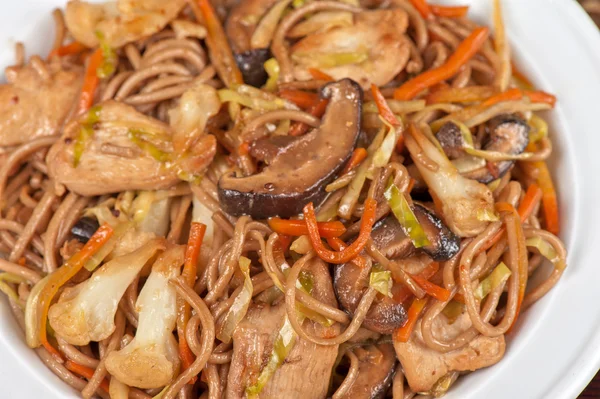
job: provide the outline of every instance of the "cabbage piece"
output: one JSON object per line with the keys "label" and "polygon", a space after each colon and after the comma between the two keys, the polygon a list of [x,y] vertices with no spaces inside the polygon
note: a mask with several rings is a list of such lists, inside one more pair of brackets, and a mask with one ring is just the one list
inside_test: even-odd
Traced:
{"label": "cabbage piece", "polygon": [[407,236],[410,238],[415,248],[420,248],[431,244],[426,235],[423,229],[411,208],[403,193],[393,183],[384,193],[386,199],[394,215],[402,227]]}
{"label": "cabbage piece", "polygon": [[155,239],[148,242],[135,251],[123,256],[115,258],[101,267],[87,280],[70,289],[65,290],[58,302],[50,307],[48,316],[51,327],[63,338],[72,345],[85,345],[92,341],[100,341],[110,336],[115,328],[114,319],[118,305],[127,288],[147,262],[158,251],[164,249],[164,239]]}
{"label": "cabbage piece", "polygon": [[369,286],[385,296],[392,297],[392,293],[391,292],[393,283],[391,276],[391,271],[385,270],[377,264],[373,266],[370,276]]}
{"label": "cabbage piece", "polygon": [[542,118],[534,114],[533,114],[529,120],[529,124],[531,128],[529,136],[530,143],[535,143],[539,141],[548,136],[548,125],[546,121]]}
{"label": "cabbage piece", "polygon": [[452,300],[445,307],[442,312],[448,320],[448,324],[453,324],[462,314],[464,312],[465,306],[464,304],[454,300]]}
{"label": "cabbage piece", "polygon": [[194,196],[193,201],[192,218],[192,222],[202,223],[202,224],[206,225],[206,229],[203,241],[203,247],[211,247],[214,235],[214,223],[212,219],[213,212],[203,204]]}
{"label": "cabbage piece", "polygon": [[127,346],[118,351],[111,352],[106,359],[106,368],[112,376],[127,385],[145,389],[162,387],[169,384],[178,372],[180,363],[176,341],[172,333],[175,327],[177,314],[175,289],[169,284],[169,280],[176,277],[180,274],[180,268],[184,261],[185,248],[181,246],[171,246],[160,256],[152,266],[152,270],[141,291],[135,306],[139,313],[138,326],[135,337]]}
{"label": "cabbage piece", "polygon": [[250,268],[251,260],[242,256],[239,260],[239,267],[244,276],[244,281],[242,289],[235,299],[232,305],[223,317],[223,321],[215,336],[224,343],[229,343],[232,338],[234,330],[246,314],[252,298],[253,290],[252,281],[250,275]]}
{"label": "cabbage piece", "polygon": [[264,68],[268,75],[268,79],[265,84],[264,89],[270,91],[275,91],[277,88],[279,78],[280,68],[279,64],[275,58],[271,58],[264,63]]}
{"label": "cabbage piece", "polygon": [[126,223],[121,223],[114,228],[114,232],[112,237],[88,260],[84,266],[88,271],[94,271],[111,252],[113,251],[117,244],[129,230],[133,229],[134,225],[130,222],[124,222]]}
{"label": "cabbage piece", "polygon": [[564,270],[566,266],[565,262],[561,260],[553,246],[545,240],[540,237],[535,237],[527,238],[526,243],[527,247],[533,247],[537,249],[541,255],[552,262],[555,267],[559,270]]}
{"label": "cabbage piece", "polygon": [[291,57],[294,62],[310,67],[314,67],[324,69],[353,64],[359,64],[369,59],[368,49],[364,48],[351,52],[327,53],[307,53],[297,52],[293,53]]}
{"label": "cabbage piece", "polygon": [[211,86],[204,84],[198,84],[184,92],[180,99],[178,106],[169,111],[169,116],[170,124],[174,131],[173,138],[173,147],[176,153],[181,154],[190,149],[193,142],[204,133],[206,125],[210,117],[215,115],[220,111],[221,103],[217,90]]}
{"label": "cabbage piece", "polygon": [[13,283],[18,284],[26,281],[25,279],[17,275],[10,273],[0,273],[0,290],[10,298],[16,303],[22,307],[22,302],[17,293],[8,283]]}
{"label": "cabbage piece", "polygon": [[37,348],[42,344],[39,337],[40,325],[41,316],[40,318],[41,307],[39,306],[39,299],[42,292],[48,283],[50,275],[48,275],[33,286],[27,299],[24,313],[25,329],[26,339],[27,345],[31,348]]}
{"label": "cabbage piece", "polygon": [[260,111],[271,111],[284,108],[287,108],[285,101],[279,98],[270,99],[266,99],[258,97],[254,97],[249,95],[240,93],[241,92],[228,89],[222,89],[218,91],[218,95],[221,102],[225,103],[227,102],[236,103],[245,107]]}
{"label": "cabbage piece", "polygon": [[380,146],[376,151],[373,157],[373,167],[372,169],[376,168],[383,167],[387,165],[394,151],[396,144],[402,133],[403,129],[404,129],[402,125],[395,127],[390,124],[380,116],[379,118],[389,130],[383,141]]}
{"label": "cabbage piece", "polygon": [[418,161],[415,164],[426,183],[434,200],[441,211],[443,219],[453,232],[462,237],[472,237],[482,232],[490,222],[478,220],[476,216],[479,209],[488,212],[493,212],[493,206],[494,202],[492,194],[488,187],[474,180],[463,177],[454,166],[443,152],[438,149],[436,145],[426,138],[416,126],[412,125],[410,130],[411,134],[406,134],[406,145],[411,155],[415,159],[423,155],[427,156],[435,164],[436,168],[431,168]]}
{"label": "cabbage piece", "polygon": [[348,190],[341,199],[338,208],[338,214],[341,218],[350,219],[353,211],[367,178],[369,177],[369,170],[371,170],[374,156],[375,153],[382,143],[386,132],[385,126],[383,126],[373,140],[367,149],[368,156],[356,169],[356,174],[348,186]]}
{"label": "cabbage piece", "polygon": [[480,301],[484,299],[490,292],[499,286],[507,281],[511,274],[510,269],[501,261],[494,269],[490,275],[485,278],[478,286],[474,292],[474,296]]}
{"label": "cabbage piece", "polygon": [[132,214],[134,222],[136,222],[138,230],[142,232],[153,233],[159,236],[166,236],[169,228],[171,198],[166,196],[165,192],[141,191],[132,204]]}
{"label": "cabbage piece", "polygon": [[268,362],[259,375],[257,382],[253,385],[246,388],[246,394],[248,399],[257,399],[261,391],[275,373],[277,369],[281,366],[293,348],[298,338],[287,316],[285,316],[284,323],[279,332],[274,344],[272,352]]}

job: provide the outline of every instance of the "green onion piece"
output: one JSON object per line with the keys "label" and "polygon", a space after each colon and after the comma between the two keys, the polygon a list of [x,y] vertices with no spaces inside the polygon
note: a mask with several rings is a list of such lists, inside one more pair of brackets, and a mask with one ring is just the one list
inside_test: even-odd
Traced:
{"label": "green onion piece", "polygon": [[231,340],[235,329],[240,322],[245,316],[249,307],[253,293],[253,287],[250,275],[250,268],[251,260],[243,256],[242,255],[239,259],[239,266],[244,276],[244,281],[242,289],[235,299],[233,304],[229,309],[225,315],[221,327],[217,329],[216,336],[218,339],[225,343],[229,343]]}
{"label": "green onion piece", "polygon": [[265,90],[271,91],[275,91],[277,88],[279,78],[280,68],[278,63],[275,58],[271,58],[264,63],[264,68],[268,75],[268,79],[264,87]]}
{"label": "green onion piece", "polygon": [[101,106],[96,105],[89,110],[87,115],[80,128],[80,130],[75,140],[74,149],[73,166],[77,167],[79,163],[84,150],[89,140],[93,137],[94,129],[93,127],[100,119]]}
{"label": "green onion piece", "polygon": [[454,323],[462,314],[464,311],[464,304],[454,300],[451,300],[446,306],[442,311],[442,312],[447,318],[450,325]]}
{"label": "green onion piece", "polygon": [[120,239],[133,227],[133,223],[129,222],[124,222],[126,223],[121,223],[115,227],[113,235],[92,257],[85,263],[84,267],[89,271],[94,271],[102,262],[113,250]]}
{"label": "green onion piece", "polygon": [[405,233],[411,240],[416,248],[420,248],[431,244],[426,235],[422,227],[418,221],[403,193],[393,184],[385,191],[385,197],[392,211],[402,227]]}
{"label": "green onion piece", "polygon": [[392,297],[391,288],[392,290],[392,284],[391,271],[383,270],[379,265],[375,265],[370,273],[370,277],[369,286],[385,296]]}
{"label": "green onion piece", "polygon": [[137,146],[143,151],[159,162],[167,162],[171,160],[171,155],[168,153],[159,149],[159,148],[144,138],[146,133],[138,129],[129,129],[129,139]]}
{"label": "green onion piece", "polygon": [[99,78],[104,79],[110,77],[114,73],[116,68],[117,58],[115,51],[111,48],[105,40],[104,34],[100,31],[96,31],[95,34],[99,41],[99,46],[101,50],[103,57],[103,61],[101,65],[97,70],[96,73]]}
{"label": "green onion piece", "polygon": [[510,269],[502,262],[500,262],[488,277],[483,280],[476,289],[474,293],[475,298],[481,301],[494,289],[500,285],[507,281],[511,274]]}
{"label": "green onion piece", "polygon": [[246,394],[248,399],[258,399],[258,396],[271,377],[275,374],[276,371],[283,363],[292,350],[297,340],[297,336],[291,324],[286,316],[282,327],[279,332],[274,344],[274,347],[268,362],[261,372],[256,383],[246,388]]}
{"label": "green onion piece", "polygon": [[485,208],[487,209],[478,209],[477,212],[477,220],[482,221],[488,221],[492,222],[500,220],[499,219],[499,217],[493,210]]}
{"label": "green onion piece", "polygon": [[561,260],[553,246],[545,240],[540,237],[535,236],[527,239],[525,244],[529,247],[533,247],[537,249],[541,255],[552,262],[555,267],[559,270],[564,270],[566,266],[565,262]]}

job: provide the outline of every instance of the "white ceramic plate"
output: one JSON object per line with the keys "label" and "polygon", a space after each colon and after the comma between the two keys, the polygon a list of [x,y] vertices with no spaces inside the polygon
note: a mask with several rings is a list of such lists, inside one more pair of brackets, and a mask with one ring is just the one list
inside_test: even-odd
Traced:
{"label": "white ceramic plate", "polygon": [[[510,338],[506,356],[498,365],[463,378],[451,391],[447,398],[526,399],[575,398],[600,366],[600,269],[596,250],[600,248],[600,236],[595,229],[600,223],[600,192],[596,172],[600,171],[600,134],[598,130],[600,114],[600,37],[595,26],[574,0],[503,0],[508,30],[517,62],[538,87],[557,94],[559,101],[557,109],[549,114],[555,151],[552,164],[560,195],[563,237],[569,249],[568,268],[558,286],[525,314],[516,331]],[[74,398],[79,397],[42,365],[33,351],[28,349],[6,303],[2,301],[0,305],[0,386],[3,398]],[[51,9],[63,5],[63,0],[20,0],[11,2],[3,1],[0,17],[0,67],[8,66],[13,60],[13,46],[16,40],[25,42],[28,54],[46,54],[53,39]],[[470,17],[482,22],[490,22],[491,0],[462,0],[472,5]]]}

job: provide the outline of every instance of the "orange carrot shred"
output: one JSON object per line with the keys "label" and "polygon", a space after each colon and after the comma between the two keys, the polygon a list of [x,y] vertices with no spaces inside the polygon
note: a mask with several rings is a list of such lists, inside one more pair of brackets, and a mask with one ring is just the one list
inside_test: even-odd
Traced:
{"label": "orange carrot shred", "polygon": [[88,64],[86,68],[85,75],[80,95],[78,106],[78,112],[82,113],[88,110],[93,105],[94,97],[99,82],[99,78],[97,72],[103,61],[103,54],[101,49],[96,49],[89,58]]}
{"label": "orange carrot shred", "polygon": [[470,6],[447,6],[433,5],[429,5],[431,13],[435,15],[440,17],[455,18],[459,18],[465,16],[468,12]]}
{"label": "orange carrot shred", "polygon": [[[228,88],[236,84],[244,84],[241,72],[238,67],[228,40],[221,23],[210,1],[208,0],[197,0],[197,7],[192,7],[198,20],[202,20],[207,30],[206,42],[211,54],[211,60],[218,60],[218,62],[212,62],[219,75]],[[197,13],[198,8],[201,15]]]}
{"label": "orange carrot shred", "polygon": [[78,42],[73,42],[66,45],[64,45],[53,50],[51,52],[49,55],[49,58],[56,56],[62,57],[63,56],[78,54],[88,49],[86,46]]}
{"label": "orange carrot shred", "polygon": [[[193,222],[190,228],[190,232],[186,249],[182,274],[183,278],[189,287],[193,287],[197,276],[197,266],[202,244],[206,230],[206,225],[201,223]],[[177,302],[178,310],[177,327],[179,350],[180,357],[182,362],[182,369],[185,370],[191,366],[195,359],[195,357],[190,348],[186,340],[185,332],[190,316],[190,305],[182,299],[178,297]],[[196,377],[190,380],[189,384],[195,383]]]}
{"label": "orange carrot shred", "polygon": [[377,203],[373,198],[368,198],[364,204],[364,209],[361,221],[359,234],[353,243],[348,246],[342,251],[332,251],[326,248],[321,240],[317,222],[312,202],[306,205],[303,210],[305,220],[308,227],[309,238],[315,251],[320,258],[330,263],[339,264],[347,262],[357,256],[364,248],[371,235],[372,228],[376,218],[376,213]]}
{"label": "orange carrot shred", "polygon": [[[318,101],[310,107],[306,112],[318,118],[322,117],[326,110],[329,100],[327,99],[318,99]],[[291,128],[289,134],[292,136],[298,136],[302,135],[308,131],[309,126],[303,123],[297,122]]]}
{"label": "orange carrot shred", "polygon": [[[269,226],[275,233],[291,236],[296,236],[308,235],[308,228],[305,220],[289,220],[278,218],[270,218],[268,221]],[[334,221],[330,222],[319,222],[317,223],[319,235],[324,238],[338,237],[345,233],[346,229],[342,223],[338,221]]]}
{"label": "orange carrot shred", "polygon": [[431,9],[426,0],[409,0],[415,9],[420,13],[422,17],[426,19],[430,17],[431,15]]}
{"label": "orange carrot shred", "polygon": [[333,77],[318,69],[314,68],[308,68],[308,71],[315,80],[323,80],[328,82],[333,81],[335,81]]}
{"label": "orange carrot shred", "polygon": [[412,275],[412,277],[417,284],[429,295],[439,301],[445,301],[449,299],[451,294],[448,290],[444,288],[432,283],[428,280],[417,275]]}
{"label": "orange carrot shred", "polygon": [[311,107],[319,101],[319,97],[317,93],[308,92],[300,90],[292,90],[284,89],[279,92],[280,97],[289,101],[301,108],[306,109]]}
{"label": "orange carrot shred", "polygon": [[[65,361],[65,367],[70,371],[79,375],[89,380],[93,377],[94,373],[93,369],[87,367],[69,360]],[[109,382],[105,377],[100,384],[100,386],[105,392],[109,392]]]}
{"label": "orange carrot shred", "polygon": [[359,147],[354,150],[350,159],[341,173],[343,175],[350,171],[356,167],[366,158],[368,154],[366,150],[367,149],[361,148]]}
{"label": "orange carrot shred", "polygon": [[407,342],[411,335],[416,323],[428,300],[426,298],[420,299],[416,297],[408,310],[408,317],[406,323],[401,328],[397,329],[394,333],[394,339],[401,342]]}
{"label": "orange carrot shred", "polygon": [[518,69],[514,61],[511,61],[512,71],[513,76],[518,79],[525,89],[529,90],[533,90],[534,86],[530,79]]}
{"label": "orange carrot shred", "polygon": [[105,223],[96,231],[84,246],[63,265],[51,274],[49,276],[45,286],[42,290],[39,297],[39,305],[40,309],[38,337],[43,346],[50,352],[56,355],[58,353],[47,340],[47,321],[48,311],[51,303],[58,290],[82,269],[86,262],[112,237],[114,230],[109,225]]}
{"label": "orange carrot shred", "polygon": [[410,100],[426,89],[431,87],[450,78],[456,74],[464,64],[466,64],[480,49],[489,37],[489,29],[485,27],[483,28],[477,28],[457,47],[455,51],[443,65],[423,73],[405,83],[394,92],[394,98],[398,100]]}
{"label": "orange carrot shred", "polygon": [[[339,251],[343,251],[348,245],[340,239],[335,237],[327,238],[327,242],[334,250]],[[364,268],[367,267],[367,262],[365,258],[359,255],[350,261],[360,268]]]}
{"label": "orange carrot shred", "polygon": [[378,109],[379,113],[383,119],[393,126],[400,126],[400,123],[389,106],[385,98],[379,89],[376,85],[372,84],[371,87],[371,91],[375,102]]}

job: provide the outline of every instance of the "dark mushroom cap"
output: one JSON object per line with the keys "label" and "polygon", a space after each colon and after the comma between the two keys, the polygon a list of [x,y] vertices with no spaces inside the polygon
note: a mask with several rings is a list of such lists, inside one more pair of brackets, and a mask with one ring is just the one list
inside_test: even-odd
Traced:
{"label": "dark mushroom cap", "polygon": [[356,399],[374,399],[383,398],[392,380],[396,358],[396,354],[392,344],[379,344],[375,345],[370,345],[354,349],[354,353],[357,357],[359,361],[358,376],[344,397]]}
{"label": "dark mushroom cap", "polygon": [[99,223],[96,219],[88,217],[83,217],[79,219],[71,229],[71,233],[73,237],[84,244],[88,242],[89,240],[99,227]]}
{"label": "dark mushroom cap", "polygon": [[[343,309],[352,314],[356,309],[364,293],[369,286],[370,268],[357,266],[352,262],[340,265],[336,265],[334,272],[334,287],[338,301]],[[382,334],[390,334],[397,328],[401,327],[406,320],[407,316],[406,311],[402,304],[396,303],[393,299],[379,294],[371,306],[363,322],[363,327]]]}
{"label": "dark mushroom cap", "polygon": [[236,177],[230,174],[222,176],[218,185],[219,200],[225,211],[234,216],[249,215],[256,219],[264,219],[276,216],[287,218],[299,214],[306,203],[312,202],[317,206],[323,201],[326,195],[325,187],[332,181],[348,160],[354,150],[360,130],[362,91],[359,85],[349,78],[328,84],[322,89],[321,96],[330,100],[320,127],[298,138],[292,143],[287,145],[285,151],[278,152],[266,167],[259,173],[245,177]]}
{"label": "dark mushroom cap", "polygon": [[[416,250],[413,245],[394,216],[389,216],[377,224],[373,230],[371,236],[376,247],[387,257],[391,259],[399,259],[411,257],[421,251],[435,261],[444,261],[448,260],[457,254],[460,248],[460,238],[453,233],[433,211],[415,202],[412,208],[431,245]],[[335,266],[334,273],[334,287],[339,303],[344,310],[352,314],[356,309],[361,298],[369,286],[370,268],[362,268],[350,262],[345,264]],[[406,318],[406,311],[401,304],[396,303],[394,299],[378,295],[368,312],[363,323],[364,327],[382,334],[390,334],[396,328],[401,327]]]}
{"label": "dark mushroom cap", "polygon": [[268,78],[268,74],[264,68],[264,63],[271,58],[271,53],[269,48],[261,48],[259,49],[254,49],[245,51],[234,55],[237,64],[242,74],[245,83],[255,87],[260,87],[265,84]]}
{"label": "dark mushroom cap", "polygon": [[414,202],[413,211],[431,244],[420,249],[436,261],[446,261],[450,259],[460,251],[460,238],[450,230],[448,226],[432,211],[420,204]]}
{"label": "dark mushroom cap", "polygon": [[[431,245],[419,249],[425,253],[435,261],[447,261],[458,253],[460,245],[460,238],[449,229],[445,224],[433,211],[418,203],[414,203],[412,209],[416,217],[423,229]],[[410,239],[406,234],[400,224],[394,216],[389,216],[376,225],[372,233],[372,238],[375,244],[382,253],[387,257],[391,259],[406,258],[413,255],[416,251]]]}
{"label": "dark mushroom cap", "polygon": [[[499,152],[512,155],[517,155],[524,152],[529,142],[529,133],[530,127],[524,119],[515,114],[499,115],[488,122],[487,126],[488,136],[484,144],[482,150],[489,151]],[[455,159],[466,155],[462,148],[465,148],[465,143],[459,127],[454,122],[448,122],[441,127],[436,136],[446,154],[450,159]],[[489,167],[482,167],[462,175],[486,184],[505,175],[516,161],[507,161],[495,162],[493,165],[497,171],[496,175],[491,173]]]}
{"label": "dark mushroom cap", "polygon": [[452,122],[446,122],[439,130],[436,134],[436,137],[447,156],[451,159],[455,159],[465,155],[464,150],[466,143],[459,126]]}

